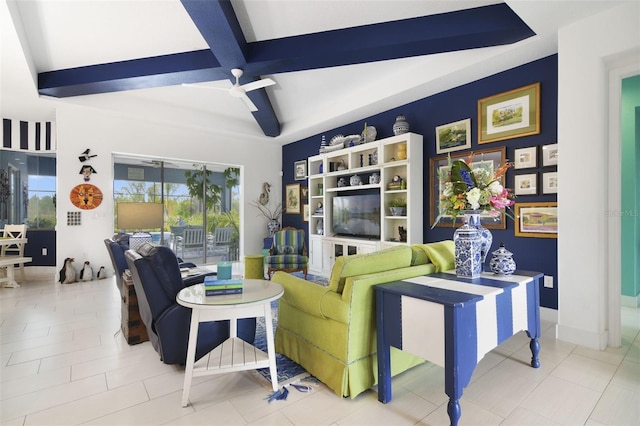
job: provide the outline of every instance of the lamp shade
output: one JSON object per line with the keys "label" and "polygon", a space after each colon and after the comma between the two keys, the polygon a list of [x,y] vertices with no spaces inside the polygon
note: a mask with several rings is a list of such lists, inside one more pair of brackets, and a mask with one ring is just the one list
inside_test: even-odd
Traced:
{"label": "lamp shade", "polygon": [[123,230],[140,230],[161,228],[163,225],[163,206],[159,203],[149,203],[125,202],[117,204],[117,228]]}

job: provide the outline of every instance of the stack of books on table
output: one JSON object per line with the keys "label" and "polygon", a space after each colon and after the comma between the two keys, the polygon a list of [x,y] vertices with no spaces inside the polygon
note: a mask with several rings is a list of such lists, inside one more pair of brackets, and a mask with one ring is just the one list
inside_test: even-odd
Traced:
{"label": "stack of books on table", "polygon": [[235,294],[241,294],[243,291],[243,279],[219,279],[215,276],[206,276],[204,282],[205,292],[206,296],[224,295]]}

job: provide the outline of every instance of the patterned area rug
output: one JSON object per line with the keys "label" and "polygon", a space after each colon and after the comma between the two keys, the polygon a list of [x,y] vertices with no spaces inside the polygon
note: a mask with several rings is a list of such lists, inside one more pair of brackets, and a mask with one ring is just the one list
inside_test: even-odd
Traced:
{"label": "patterned area rug", "polygon": [[[297,381],[303,378],[311,376],[303,367],[281,354],[276,353],[276,362],[278,373],[278,380],[280,387]],[[267,347],[264,318],[261,317],[257,319],[256,330],[256,337],[254,343],[256,347],[266,352]],[[273,327],[275,333],[278,315],[278,300],[271,303],[272,309]],[[328,280],[323,277],[308,275],[306,279],[320,285],[327,286]],[[270,387],[271,383],[271,377],[268,368],[255,370],[259,375],[264,378]],[[293,275],[303,278],[303,273],[293,273]]]}

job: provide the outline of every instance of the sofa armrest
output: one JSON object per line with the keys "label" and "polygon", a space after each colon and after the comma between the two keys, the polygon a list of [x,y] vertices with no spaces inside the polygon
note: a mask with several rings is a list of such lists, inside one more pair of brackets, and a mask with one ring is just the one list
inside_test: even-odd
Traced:
{"label": "sofa armrest", "polygon": [[322,312],[321,302],[326,292],[330,292],[328,288],[305,280],[284,272],[278,271],[273,275],[271,280],[282,285],[284,290],[283,300],[300,310],[307,313],[318,317],[325,318]]}

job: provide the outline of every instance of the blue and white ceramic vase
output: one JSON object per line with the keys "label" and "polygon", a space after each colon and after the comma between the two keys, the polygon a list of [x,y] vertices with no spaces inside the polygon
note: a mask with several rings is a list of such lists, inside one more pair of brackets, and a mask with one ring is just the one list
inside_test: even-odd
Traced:
{"label": "blue and white ceramic vase", "polygon": [[273,237],[274,234],[281,229],[281,225],[279,221],[272,219],[267,222],[267,225],[268,237]]}
{"label": "blue and white ceramic vase", "polygon": [[516,269],[516,264],[512,257],[512,253],[506,249],[501,242],[499,249],[493,252],[493,256],[490,262],[490,268],[495,274],[500,275],[508,275],[513,274]]}
{"label": "blue and white ceramic vase", "polygon": [[466,278],[476,278],[480,276],[483,270],[482,255],[482,238],[481,231],[476,227],[479,223],[479,213],[469,213],[465,212],[465,223],[454,232],[455,262],[456,276]]}

